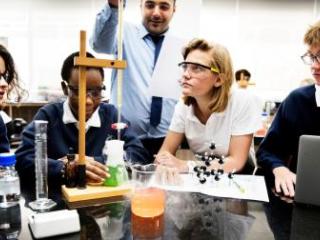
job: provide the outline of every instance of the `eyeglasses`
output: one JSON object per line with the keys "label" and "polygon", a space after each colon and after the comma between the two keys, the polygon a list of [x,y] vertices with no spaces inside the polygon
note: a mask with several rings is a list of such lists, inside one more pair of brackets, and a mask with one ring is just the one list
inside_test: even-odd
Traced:
{"label": "eyeglasses", "polygon": [[207,70],[209,70],[214,73],[220,73],[219,69],[215,67],[211,67],[203,65],[198,63],[188,62],[182,62],[177,65],[183,70],[181,71],[185,72],[187,70],[192,74],[199,74],[205,72]]}
{"label": "eyeglasses", "polygon": [[302,61],[307,65],[311,65],[317,61],[317,63],[320,63],[320,54],[315,55],[308,53],[306,53],[302,56],[301,57]]}
{"label": "eyeglasses", "polygon": [[[99,99],[103,98],[102,94],[102,90],[104,90],[106,89],[104,85],[100,86],[102,87],[99,87],[91,89],[87,89],[86,92],[86,96],[90,96],[91,98],[96,100]],[[69,85],[68,84],[68,88],[70,89],[71,94],[75,97],[79,97],[79,88]]]}
{"label": "eyeglasses", "polygon": [[8,83],[9,76],[8,72],[4,72],[6,73],[0,73],[0,81],[2,79]]}

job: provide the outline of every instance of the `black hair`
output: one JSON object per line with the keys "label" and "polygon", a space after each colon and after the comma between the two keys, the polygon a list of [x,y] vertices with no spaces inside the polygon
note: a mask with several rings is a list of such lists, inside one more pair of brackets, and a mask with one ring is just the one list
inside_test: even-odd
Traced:
{"label": "black hair", "polygon": [[0,57],[3,58],[5,66],[6,72],[5,70],[6,81],[9,85],[8,96],[10,99],[10,92],[15,92],[17,97],[16,101],[20,101],[24,95],[27,95],[27,91],[20,86],[19,81],[18,73],[16,71],[14,60],[9,52],[4,46],[0,44]]}
{"label": "black hair", "polygon": [[251,75],[249,71],[245,69],[241,69],[235,72],[235,77],[236,81],[239,81],[241,77],[241,73],[243,73],[243,75],[248,77],[248,81],[250,79]]}
{"label": "black hair", "polygon": [[[73,69],[77,69],[79,67],[74,65],[74,57],[79,56],[79,51],[77,51],[68,56],[64,61],[61,70],[61,76],[64,81],[69,82],[71,75],[71,73]],[[86,69],[97,69],[100,73],[102,77],[103,80],[104,78],[104,72],[102,67],[89,67]],[[88,52],[86,52],[86,56],[91,58],[95,58],[94,55]]]}
{"label": "black hair", "polygon": [[7,77],[6,80],[9,85],[14,81],[14,79],[18,77],[18,76],[15,70],[15,65],[13,59],[11,55],[4,46],[0,45],[0,56],[3,58],[5,65],[6,72],[5,73]]}

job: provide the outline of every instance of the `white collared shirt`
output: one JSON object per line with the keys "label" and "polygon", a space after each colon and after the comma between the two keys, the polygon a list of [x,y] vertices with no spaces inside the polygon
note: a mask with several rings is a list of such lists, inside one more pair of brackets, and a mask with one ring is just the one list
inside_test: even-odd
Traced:
{"label": "white collared shirt", "polygon": [[317,107],[320,107],[320,86],[316,84],[315,85],[315,96]]}
{"label": "white collared shirt", "polygon": [[174,115],[169,129],[174,132],[184,133],[188,141],[191,150],[195,153],[202,153],[209,150],[210,143],[213,142],[216,144],[216,153],[224,155],[228,155],[230,140],[232,135],[240,135],[253,134],[261,125],[260,113],[261,111],[257,106],[253,95],[245,91],[234,90],[232,90],[229,102],[225,111],[220,113],[213,113],[209,118],[205,124],[202,124],[194,114],[193,106],[187,106],[181,100],[176,106]]}
{"label": "white collared shirt", "polygon": [[[67,99],[63,104],[63,117],[62,119],[64,124],[73,123],[75,124],[78,129],[78,121],[74,116],[70,108],[69,103],[69,99]],[[98,107],[91,116],[86,122],[85,127],[86,132],[88,131],[90,127],[94,127],[99,128],[101,127],[101,120],[99,114],[99,107]]]}
{"label": "white collared shirt", "polygon": [[2,118],[4,123],[6,124],[10,122],[11,120],[12,122],[12,119],[7,113],[2,110],[0,111],[0,115]]}

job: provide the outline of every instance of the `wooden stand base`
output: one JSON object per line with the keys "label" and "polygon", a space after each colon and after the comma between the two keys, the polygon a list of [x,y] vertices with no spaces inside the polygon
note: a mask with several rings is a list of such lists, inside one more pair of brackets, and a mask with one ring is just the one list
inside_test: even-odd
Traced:
{"label": "wooden stand base", "polygon": [[68,188],[63,185],[62,188],[62,192],[65,198],[68,202],[72,202],[83,201],[93,199],[105,198],[118,196],[122,196],[130,194],[132,190],[132,186],[130,185],[124,185],[116,187],[96,186],[88,186],[84,189],[72,188]]}

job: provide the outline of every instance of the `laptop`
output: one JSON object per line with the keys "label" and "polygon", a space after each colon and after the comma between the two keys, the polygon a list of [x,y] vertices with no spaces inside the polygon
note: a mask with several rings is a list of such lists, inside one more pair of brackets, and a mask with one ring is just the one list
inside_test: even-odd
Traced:
{"label": "laptop", "polygon": [[319,226],[320,218],[320,209],[319,207],[307,205],[308,206],[298,207],[293,207],[291,226],[290,240],[299,240],[310,239],[308,240],[315,239],[320,239],[320,230]]}
{"label": "laptop", "polygon": [[299,203],[309,204],[316,205],[320,206],[320,189],[319,185],[320,179],[320,136],[310,135],[302,135],[299,140],[298,159],[296,177],[297,175],[296,182],[295,195],[294,200]]}

